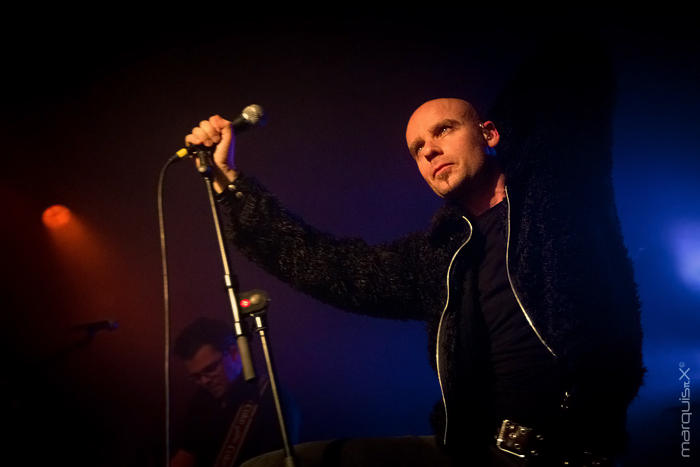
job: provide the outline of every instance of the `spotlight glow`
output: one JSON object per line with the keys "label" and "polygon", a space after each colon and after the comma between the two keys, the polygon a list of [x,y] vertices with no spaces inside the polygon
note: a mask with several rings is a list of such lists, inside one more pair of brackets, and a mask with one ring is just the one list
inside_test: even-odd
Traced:
{"label": "spotlight glow", "polygon": [[53,229],[62,227],[69,223],[71,219],[71,211],[66,206],[60,205],[53,205],[45,210],[42,215],[42,220],[45,226]]}
{"label": "spotlight glow", "polygon": [[676,224],[671,230],[671,241],[679,274],[683,282],[690,288],[696,291],[700,292],[700,221],[689,221]]}

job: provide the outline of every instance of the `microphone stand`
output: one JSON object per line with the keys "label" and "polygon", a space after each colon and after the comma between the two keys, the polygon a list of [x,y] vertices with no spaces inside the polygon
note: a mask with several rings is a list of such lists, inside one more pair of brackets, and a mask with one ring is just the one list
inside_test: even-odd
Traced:
{"label": "microphone stand", "polygon": [[249,313],[255,322],[255,330],[259,335],[265,359],[271,389],[279,424],[280,431],[282,439],[285,457],[284,459],[285,467],[295,467],[295,458],[293,447],[289,441],[288,429],[284,419],[282,404],[277,385],[276,376],[273,358],[268,343],[268,337],[265,332],[267,328],[266,318],[266,314],[269,301],[266,292],[258,289],[242,293],[245,298],[242,302],[242,306],[248,309],[243,312]]}
{"label": "microphone stand", "polygon": [[[198,158],[200,163],[198,169],[204,180],[206,186],[223,266],[225,283],[227,289],[234,322],[234,328],[238,349],[241,357],[243,374],[246,381],[250,381],[255,378],[255,374],[247,338],[243,332],[240,319],[241,315],[235,293],[227,255],[215,202],[211,177],[213,169],[212,153],[211,149],[201,146],[194,146],[189,151],[192,155]],[[293,448],[289,440],[288,432],[284,417],[275,375],[273,361],[268,344],[265,332],[266,327],[264,319],[267,306],[267,299],[263,300],[265,293],[251,297],[258,306],[254,306],[255,311],[249,311],[255,322],[257,331],[260,337],[266,363],[273,398],[278,418],[285,456],[285,467],[296,467]]]}
{"label": "microphone stand", "polygon": [[237,285],[237,278],[230,273],[229,262],[221,230],[218,213],[215,202],[211,176],[213,170],[212,153],[211,149],[201,146],[194,146],[189,148],[189,153],[198,158],[200,163],[198,170],[204,180],[208,196],[220,253],[222,264],[224,271],[224,280],[228,295],[232,313],[235,334],[238,350],[241,356],[243,376],[246,381],[250,382],[256,377],[247,338],[243,331],[240,318],[240,313],[234,289],[234,281]]}

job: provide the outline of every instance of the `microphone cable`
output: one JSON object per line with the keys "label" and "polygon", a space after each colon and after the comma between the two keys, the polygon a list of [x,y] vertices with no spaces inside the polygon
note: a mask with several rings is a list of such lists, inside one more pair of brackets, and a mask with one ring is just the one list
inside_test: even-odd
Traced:
{"label": "microphone cable", "polygon": [[180,160],[187,155],[187,151],[182,149],[168,159],[160,171],[157,186],[157,208],[158,214],[161,255],[163,298],[164,346],[164,360],[163,365],[165,386],[164,384],[165,405],[164,412],[165,418],[164,422],[165,452],[164,466],[168,467],[170,462],[170,437],[171,402],[170,398],[171,388],[170,353],[170,342],[171,328],[168,275],[167,262],[167,253],[165,236],[164,213],[163,191],[165,175],[168,168],[174,163]]}

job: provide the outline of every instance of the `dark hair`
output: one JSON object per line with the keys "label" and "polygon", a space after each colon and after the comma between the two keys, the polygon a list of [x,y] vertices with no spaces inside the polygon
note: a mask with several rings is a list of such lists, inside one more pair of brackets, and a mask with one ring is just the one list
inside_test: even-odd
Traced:
{"label": "dark hair", "polygon": [[205,345],[210,345],[222,352],[228,351],[235,341],[233,334],[232,326],[221,321],[203,317],[200,317],[183,329],[176,339],[174,350],[176,356],[184,360],[192,358],[201,347]]}

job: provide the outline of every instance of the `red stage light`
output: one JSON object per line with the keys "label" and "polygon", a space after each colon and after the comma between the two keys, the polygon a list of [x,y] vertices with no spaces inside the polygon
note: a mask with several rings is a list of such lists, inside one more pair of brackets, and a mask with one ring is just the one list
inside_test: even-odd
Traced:
{"label": "red stage light", "polygon": [[43,212],[42,216],[42,220],[45,225],[50,228],[57,228],[67,225],[71,218],[71,212],[66,206],[60,205],[53,205],[48,208]]}
{"label": "red stage light", "polygon": [[242,299],[240,302],[240,305],[244,308],[246,308],[250,306],[250,300],[246,299]]}

